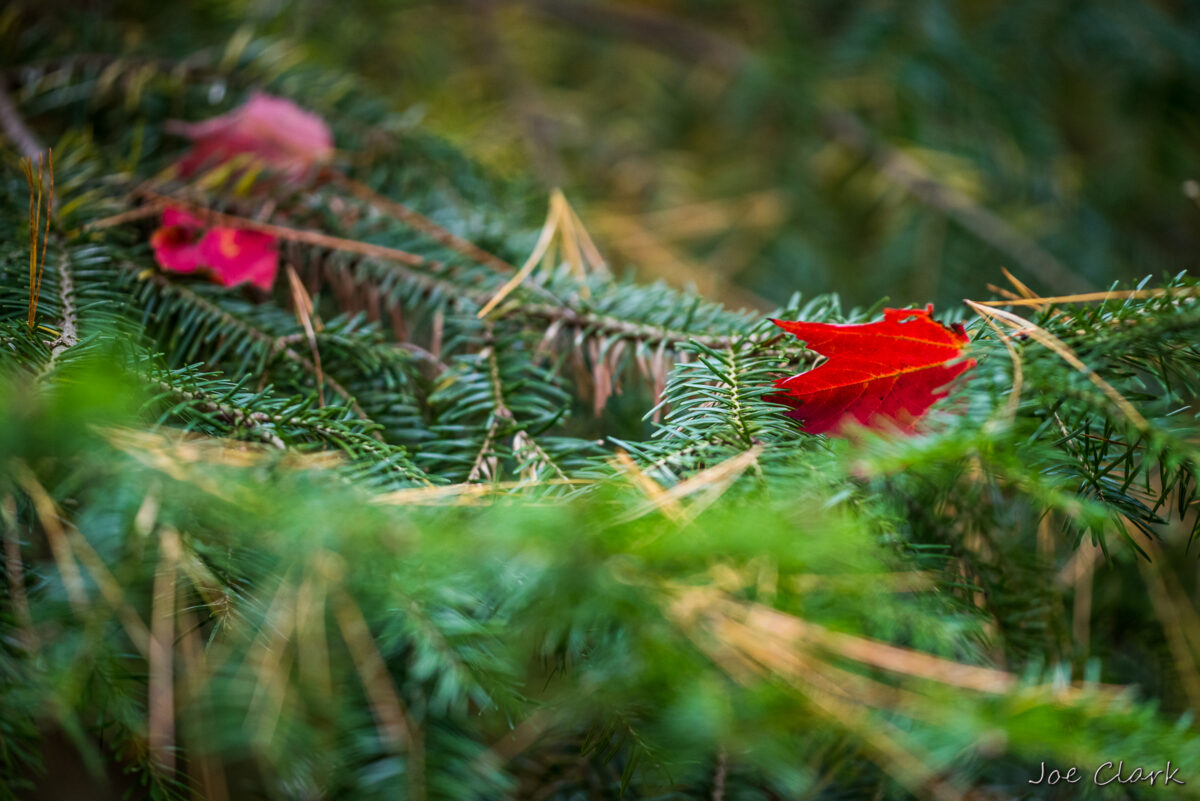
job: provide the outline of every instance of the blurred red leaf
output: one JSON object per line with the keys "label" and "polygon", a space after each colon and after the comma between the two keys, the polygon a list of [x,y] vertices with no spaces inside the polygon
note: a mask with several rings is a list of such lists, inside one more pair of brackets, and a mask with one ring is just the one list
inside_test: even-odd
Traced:
{"label": "blurred red leaf", "polygon": [[278,269],[277,239],[269,234],[226,227],[213,227],[200,242],[201,260],[211,273],[216,282],[226,286],[233,286],[248,282],[264,290],[270,290]]}
{"label": "blurred red leaf", "polygon": [[213,167],[239,155],[247,154],[265,166],[294,175],[302,174],[330,157],[333,152],[333,138],[328,125],[318,116],[301,108],[288,100],[256,91],[246,103],[224,115],[196,123],[173,122],[168,124],[168,130],[193,139],[193,148],[178,164],[179,173],[186,178],[204,167]]}
{"label": "blurred red leaf", "polygon": [[183,273],[205,271],[217,283],[228,287],[248,283],[264,290],[270,290],[278,270],[278,251],[276,238],[268,234],[222,226],[217,226],[205,231],[203,221],[180,210],[169,208],[163,212],[162,226],[151,235],[151,243],[156,260],[164,270]]}
{"label": "blurred red leaf", "polygon": [[184,273],[195,272],[201,265],[200,240],[203,234],[204,222],[178,209],[169,208],[163,211],[162,226],[155,230],[151,236],[151,243],[157,263],[168,271]]}
{"label": "blurred red leaf", "polygon": [[946,396],[950,382],[976,364],[970,359],[949,363],[961,357],[969,340],[961,324],[948,327],[932,319],[933,306],[924,309],[885,309],[882,322],[843,325],[772,320],[777,326],[803,340],[808,348],[826,357],[826,361],[811,370],[775,382],[784,393],[768,398],[794,408],[786,414],[802,422],[806,433],[839,433],[846,425],[855,423],[876,428],[889,423],[910,432],[916,422],[936,401]]}

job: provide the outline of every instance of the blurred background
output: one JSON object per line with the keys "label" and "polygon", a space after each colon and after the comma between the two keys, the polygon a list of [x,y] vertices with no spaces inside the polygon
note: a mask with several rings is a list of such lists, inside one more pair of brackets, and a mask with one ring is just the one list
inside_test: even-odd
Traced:
{"label": "blurred background", "polygon": [[663,0],[216,0],[166,3],[139,0],[64,4],[122,26],[131,49],[225,47],[231,38],[269,36],[288,42],[294,57],[360,74],[413,126],[443,136],[495,172],[563,189],[613,265],[738,306],[769,308],[793,293],[839,292],[850,303],[956,303],[1003,282],[1002,267],[1044,294],[1103,289],[1113,281],[1194,269],[1200,249],[1200,7],[1198,0],[908,0],[904,2]]}

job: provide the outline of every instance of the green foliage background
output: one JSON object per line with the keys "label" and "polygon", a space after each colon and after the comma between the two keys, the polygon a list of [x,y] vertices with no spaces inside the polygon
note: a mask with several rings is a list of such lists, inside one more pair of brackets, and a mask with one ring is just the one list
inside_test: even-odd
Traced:
{"label": "green foliage background", "polygon": [[[890,2],[729,2],[532,0],[528,2],[275,2],[232,0],[156,13],[157,4],[128,6],[148,42],[164,37],[194,47],[193,31],[247,29],[299,38],[301,57],[354,71],[411,120],[510,175],[536,174],[546,184],[563,185],[610,242],[614,262],[733,303],[771,308],[794,291],[838,293],[849,302],[868,305],[886,293],[899,305],[982,296],[1002,264],[1039,292],[1060,293],[1189,268],[1200,246],[1196,202],[1183,183],[1200,179],[1200,7],[1196,3],[1125,0],[1098,3],[982,0]],[[866,143],[856,143],[838,122],[847,115],[863,125]],[[912,176],[881,168],[881,160],[911,159]]]}
{"label": "green foliage background", "polygon": [[[4,539],[0,608],[0,797],[551,799],[1052,798],[1195,795],[1200,767],[1200,619],[1196,612],[1198,285],[1188,274],[1199,210],[1180,188],[1196,172],[1195,7],[1146,4],[748,4],[528,3],[377,4],[17,5],[0,12],[3,88],[16,118],[55,153],[55,205],[40,293],[30,291],[27,189],[14,137],[3,140],[0,204],[0,516]],[[733,310],[767,297],[776,317],[854,323],[874,318],[883,291],[967,320],[977,367],[917,437],[882,431],[835,439],[803,435],[766,399],[773,377],[809,366],[816,356],[774,335],[765,312]],[[323,327],[309,342],[284,279],[266,296],[157,271],[148,244],[147,189],[210,208],[341,239],[283,245]],[[185,149],[164,125],[229,110],[256,88],[292,98],[330,121],[338,147],[333,178],[299,185],[211,173],[186,186],[163,172]],[[562,185],[618,272],[551,260],[482,320],[477,314],[509,276],[387,210],[391,198],[515,265],[531,253],[552,184]],[[1001,263],[1041,290],[1156,273],[1098,303],[1013,307],[1027,321],[984,320],[944,303],[1000,280]],[[1091,771],[1110,758],[1154,771],[1170,760],[1188,785],[1093,787]],[[1085,773],[1079,786],[1030,786],[1043,763]],[[407,251],[415,259],[346,250],[345,241]],[[378,194],[353,193],[341,172]]]}

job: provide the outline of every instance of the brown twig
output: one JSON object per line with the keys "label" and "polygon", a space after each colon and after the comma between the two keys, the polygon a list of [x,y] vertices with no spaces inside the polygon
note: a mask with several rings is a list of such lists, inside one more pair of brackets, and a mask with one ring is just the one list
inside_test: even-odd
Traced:
{"label": "brown twig", "polygon": [[178,197],[162,195],[149,189],[141,189],[140,194],[157,203],[177,207],[210,223],[268,234],[283,241],[294,242],[361,255],[382,260],[398,262],[413,267],[426,267],[440,271],[446,267],[440,262],[403,250],[335,236],[316,231],[288,227],[216,211],[204,205]]}
{"label": "brown twig", "polygon": [[181,550],[179,537],[173,528],[164,527],[159,538],[160,556],[154,580],[148,667],[148,747],[155,765],[170,775],[175,771],[174,731],[174,669],[173,665],[176,597],[176,568]]}
{"label": "brown twig", "polygon": [[750,59],[747,50],[734,41],[704,28],[650,8],[628,3],[603,3],[586,0],[567,2],[560,0],[524,0],[523,6],[547,19],[587,28],[594,31],[616,35],[638,44],[694,62],[712,66],[729,73],[739,69]]}
{"label": "brown twig", "polygon": [[[589,311],[583,311],[567,306],[555,307],[537,304],[524,304],[512,312],[512,314],[545,321],[549,324],[560,320],[563,325],[587,329],[608,335],[613,335],[632,340],[639,340],[652,347],[663,343],[670,348],[675,348],[689,341],[694,341],[715,349],[722,349],[730,347],[737,342],[748,338],[741,335],[697,334],[631,322],[620,318]],[[749,337],[749,341],[759,341],[754,337]]]}
{"label": "brown twig", "polygon": [[20,636],[27,651],[35,653],[41,650],[40,638],[34,625],[25,585],[26,581],[20,549],[18,529],[16,503],[11,495],[6,495],[0,501],[0,522],[3,526],[3,541],[10,600],[15,619],[20,629]]}
{"label": "brown twig", "polygon": [[393,747],[408,754],[409,797],[417,801],[424,801],[426,795],[424,777],[424,734],[410,715],[395,685],[359,606],[345,589],[338,589],[331,600],[334,614],[367,696],[380,733]]}
{"label": "brown twig", "polygon": [[101,230],[106,228],[124,224],[130,222],[135,222],[156,215],[170,203],[165,199],[154,201],[150,201],[140,206],[90,222],[83,227],[83,231]]}
{"label": "brown twig", "polygon": [[366,185],[349,177],[340,171],[328,168],[321,173],[335,185],[415,229],[429,236],[436,241],[482,265],[508,275],[515,271],[515,267],[499,257],[460,237],[404,204],[382,195]]}
{"label": "brown twig", "polygon": [[711,796],[712,801],[724,801],[727,772],[727,750],[723,747],[718,751],[716,767],[714,771],[713,784],[713,788]]}

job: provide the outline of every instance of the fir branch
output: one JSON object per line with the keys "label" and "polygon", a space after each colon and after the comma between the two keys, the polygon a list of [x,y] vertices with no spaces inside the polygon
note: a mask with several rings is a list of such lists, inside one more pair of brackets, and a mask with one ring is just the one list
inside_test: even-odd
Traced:
{"label": "fir branch", "polygon": [[78,324],[75,297],[75,287],[69,259],[69,254],[65,249],[61,249],[57,266],[60,314],[59,335],[51,345],[51,358],[53,359],[67,349],[78,343]]}
{"label": "fir branch", "polygon": [[354,196],[381,210],[438,242],[482,265],[504,274],[515,272],[515,268],[501,258],[454,234],[418,212],[399,202],[384,196],[362,183],[334,170],[327,169],[322,172],[322,176],[332,180],[337,187],[344,189]]}
{"label": "fir branch", "polygon": [[60,247],[58,262],[56,266],[59,301],[59,335],[49,344],[50,354],[39,375],[39,380],[43,379],[54,371],[59,356],[78,343],[78,317],[74,279],[71,268],[69,251],[64,247]]}
{"label": "fir branch", "polygon": [[293,242],[360,255],[380,260],[396,262],[411,267],[421,267],[435,272],[442,272],[447,268],[444,264],[404,250],[330,235],[317,231],[298,229],[213,210],[207,206],[176,196],[162,195],[144,187],[140,193],[156,204],[168,205],[180,208],[210,223],[267,234],[286,242]]}
{"label": "fir branch", "polygon": [[666,329],[614,316],[566,306],[553,307],[542,304],[525,303],[514,306],[500,316],[541,323],[560,324],[589,331],[596,335],[617,337],[643,343],[649,347],[665,346],[675,351],[691,341],[715,349],[727,348],[740,341],[765,341],[767,337],[748,336],[740,333],[720,335]]}
{"label": "fir branch", "polygon": [[[316,380],[318,372],[315,362],[292,348],[289,340],[273,336],[248,322],[237,317],[225,309],[182,285],[156,273],[152,273],[144,279],[166,292],[184,299],[187,303],[229,328],[237,330],[264,349],[268,357],[280,356],[303,369]],[[369,421],[368,416],[351,393],[339,382],[331,376],[324,375],[324,385],[329,387],[357,416]]]}
{"label": "fir branch", "polygon": [[377,435],[377,426],[354,418],[344,419],[347,409],[331,406],[316,408],[302,399],[282,399],[267,393],[239,394],[239,386],[187,369],[175,371],[152,367],[135,370],[163,397],[175,399],[176,404],[167,410],[166,415],[184,421],[190,430],[194,425],[193,415],[217,424],[219,432],[236,435],[244,433],[281,451],[305,442],[316,441],[346,453],[353,460],[347,478],[364,485],[392,488],[414,482],[430,485],[430,478],[409,462],[404,449],[383,442]]}
{"label": "fir branch", "polygon": [[[209,394],[199,390],[183,388],[170,381],[146,373],[145,378],[161,391],[174,398],[188,403],[190,408],[203,414],[212,415],[221,421],[237,429],[245,428],[250,430],[254,437],[280,450],[286,450],[287,446],[278,435],[264,426],[269,424],[281,422],[267,413],[260,411],[252,411],[227,403],[216,400]],[[287,422],[295,423],[295,419]]]}

